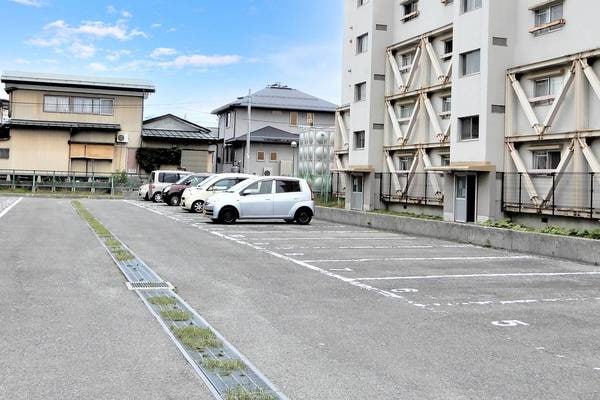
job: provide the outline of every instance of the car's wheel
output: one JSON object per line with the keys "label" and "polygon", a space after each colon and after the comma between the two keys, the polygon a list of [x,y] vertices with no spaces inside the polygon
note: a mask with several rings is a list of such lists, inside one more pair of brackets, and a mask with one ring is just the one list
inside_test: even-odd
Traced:
{"label": "car's wheel", "polygon": [[169,204],[172,206],[179,206],[180,202],[180,197],[176,195],[174,195],[170,197],[168,203]]}
{"label": "car's wheel", "polygon": [[198,200],[193,203],[190,209],[191,212],[198,213],[202,213],[203,211],[204,202],[200,200]]}
{"label": "car's wheel", "polygon": [[222,210],[221,211],[219,215],[219,222],[221,223],[228,224],[232,224],[237,220],[238,216],[237,210],[235,208],[231,207],[227,207]]}
{"label": "car's wheel", "polygon": [[162,194],[161,192],[157,192],[153,195],[152,200],[153,202],[158,203],[162,202]]}
{"label": "car's wheel", "polygon": [[300,224],[301,225],[307,225],[311,222],[313,215],[311,210],[307,208],[302,208],[296,212],[295,219],[296,223]]}

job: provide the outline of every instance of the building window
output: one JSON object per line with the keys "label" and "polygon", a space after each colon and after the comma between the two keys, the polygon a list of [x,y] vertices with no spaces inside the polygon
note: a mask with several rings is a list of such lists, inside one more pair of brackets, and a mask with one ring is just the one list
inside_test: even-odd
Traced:
{"label": "building window", "polygon": [[536,104],[548,104],[552,102],[555,96],[559,94],[562,89],[563,85],[563,76],[556,76],[552,77],[547,77],[534,80],[534,97],[542,101],[536,101]]}
{"label": "building window", "polygon": [[561,152],[558,150],[545,150],[541,151],[533,151],[533,169],[540,170],[555,170],[558,166],[560,162],[561,158]]}
{"label": "building window", "polygon": [[256,160],[259,161],[265,161],[265,152],[263,151],[257,151],[257,155]]}
{"label": "building window", "polygon": [[278,160],[278,153],[276,152],[271,152],[270,155],[270,161],[274,162]]}
{"label": "building window", "polygon": [[401,55],[401,68],[399,68],[403,71],[409,70],[411,67],[413,63],[415,54],[414,52],[408,52],[410,53],[405,53]]}
{"label": "building window", "polygon": [[70,113],[91,114],[100,115],[113,115],[114,105],[114,100],[111,99],[80,97],[56,96],[44,96],[44,111],[47,112]]}
{"label": "building window", "polygon": [[480,50],[475,50],[461,54],[461,64],[462,69],[461,70],[462,76],[466,76],[479,73],[480,71]]}
{"label": "building window", "polygon": [[290,126],[294,127],[298,125],[298,112],[290,112]]}
{"label": "building window", "polygon": [[450,155],[448,154],[444,154],[440,155],[440,165],[443,166],[449,166],[450,164]]}
{"label": "building window", "polygon": [[306,116],[306,122],[307,126],[311,126],[310,127],[314,126],[314,113],[307,113]]}
{"label": "building window", "polygon": [[417,17],[419,13],[418,12],[418,0],[411,0],[409,1],[404,3],[403,6],[404,10],[404,14],[402,18],[402,21],[406,22]]}
{"label": "building window", "polygon": [[10,149],[6,148],[0,148],[0,159],[9,159],[9,153]]}
{"label": "building window", "polygon": [[231,127],[231,112],[227,112],[225,118],[225,127],[227,128]]}
{"label": "building window", "polygon": [[356,84],[355,87],[355,102],[366,100],[366,82],[361,82],[363,83]]}
{"label": "building window", "polygon": [[356,42],[356,53],[359,54],[364,53],[368,51],[368,34],[364,34],[362,35],[357,37]]}
{"label": "building window", "polygon": [[538,35],[560,29],[564,25],[563,12],[563,2],[556,4],[542,7],[535,10],[535,26],[531,30],[534,35]]}
{"label": "building window", "polygon": [[357,149],[364,149],[365,145],[365,131],[357,131],[355,132],[354,133],[354,148]]}
{"label": "building window", "polygon": [[357,0],[357,7],[360,7],[368,3],[370,1],[368,0]]}
{"label": "building window", "polygon": [[460,140],[474,140],[479,138],[479,116],[473,116],[469,117],[459,118],[460,126]]}
{"label": "building window", "polygon": [[234,163],[235,159],[235,151],[233,147],[229,145],[225,147],[225,163]]}
{"label": "building window", "polygon": [[451,55],[453,51],[453,39],[448,39],[443,42],[444,47],[444,51],[443,58],[449,58]]}
{"label": "building window", "polygon": [[412,104],[404,104],[400,106],[400,116],[399,120],[400,122],[404,122],[410,119],[412,115],[414,109],[414,105]]}
{"label": "building window", "polygon": [[463,11],[464,13],[472,11],[481,8],[482,4],[481,0],[463,0]]}
{"label": "building window", "polygon": [[442,112],[445,113],[450,113],[451,111],[451,96],[444,96],[446,97],[442,97]]}
{"label": "building window", "polygon": [[411,166],[412,166],[413,158],[412,156],[401,156],[399,157],[398,158],[398,171],[406,171],[410,170]]}

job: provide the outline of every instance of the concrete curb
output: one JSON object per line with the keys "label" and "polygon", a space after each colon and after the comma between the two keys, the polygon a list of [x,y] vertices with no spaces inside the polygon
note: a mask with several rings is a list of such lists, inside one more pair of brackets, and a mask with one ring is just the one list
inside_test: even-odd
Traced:
{"label": "concrete curb", "polygon": [[474,225],[397,216],[322,207],[315,207],[315,218],[329,221],[370,228],[430,237],[482,246],[509,250],[543,256],[559,258],[598,265],[600,261],[600,241],[596,240],[537,233],[524,232]]}

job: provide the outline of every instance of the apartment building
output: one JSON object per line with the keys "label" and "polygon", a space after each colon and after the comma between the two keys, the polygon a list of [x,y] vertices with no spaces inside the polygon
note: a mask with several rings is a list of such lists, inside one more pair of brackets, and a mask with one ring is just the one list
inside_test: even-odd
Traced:
{"label": "apartment building", "polygon": [[6,72],[0,77],[9,96],[9,118],[0,125],[0,169],[7,170],[69,171],[90,174],[112,173],[117,171],[138,172],[136,153],[141,144],[141,139],[144,100],[156,90],[151,83],[144,81],[19,72]]}
{"label": "apartment building", "polygon": [[[274,84],[248,96],[243,96],[213,111],[218,118],[218,130],[220,138],[218,172],[229,172],[234,166],[258,175],[269,174],[291,174],[293,170],[292,163],[297,152],[291,145],[292,141],[298,143],[300,133],[309,127],[333,127],[337,105],[282,84]],[[250,136],[251,140],[251,156],[250,165],[246,169],[246,135],[249,131],[248,118],[248,108],[251,104]]]}
{"label": "apartment building", "polygon": [[366,210],[385,207],[439,215],[448,221],[472,222],[509,216],[546,222],[563,217],[571,221],[597,221],[600,216],[600,197],[594,194],[600,187],[600,116],[594,110],[600,110],[600,71],[597,15],[600,3],[566,0],[345,0],[342,106],[336,112],[335,171],[336,191],[345,198],[347,208]]}

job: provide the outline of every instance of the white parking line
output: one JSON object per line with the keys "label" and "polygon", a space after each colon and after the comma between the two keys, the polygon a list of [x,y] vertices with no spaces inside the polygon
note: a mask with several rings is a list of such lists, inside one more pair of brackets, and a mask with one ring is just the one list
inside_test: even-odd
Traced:
{"label": "white parking line", "polygon": [[339,263],[362,262],[385,261],[459,261],[470,261],[491,260],[514,259],[532,259],[537,258],[532,256],[462,256],[460,257],[399,257],[377,258],[347,259],[327,259],[307,260],[303,260],[304,262],[319,263]]}
{"label": "white parking line", "polygon": [[2,211],[0,213],[0,218],[1,218],[5,215],[14,207],[24,198],[20,197],[10,205]]}
{"label": "white parking line", "polygon": [[357,278],[354,280],[365,281],[376,281],[399,280],[412,280],[435,279],[449,279],[472,278],[484,278],[507,277],[535,277],[537,276],[542,277],[565,276],[595,276],[600,275],[600,271],[585,271],[581,272],[564,272],[548,273],[538,272],[516,273],[506,273],[484,274],[467,274],[445,275],[408,276],[379,277],[367,278]]}
{"label": "white parking line", "polygon": [[350,240],[389,240],[393,239],[398,240],[416,240],[416,237],[389,236],[385,237],[367,237],[369,236],[361,237],[345,237],[342,236],[338,237],[287,237],[269,238],[270,241],[279,240],[279,241],[292,240],[298,241],[303,240],[345,240],[343,241]]}

